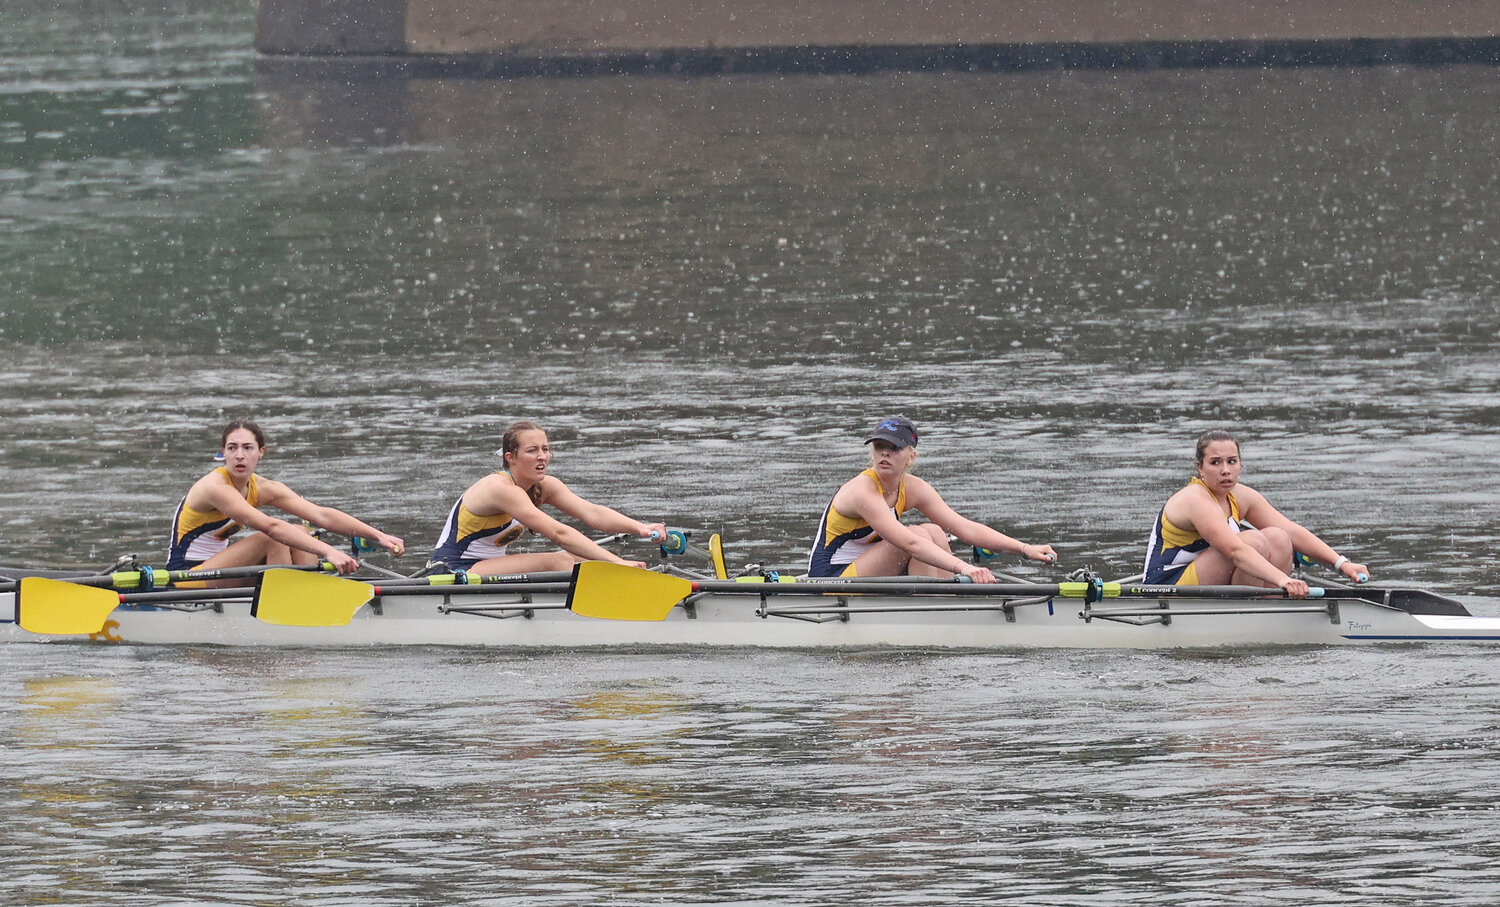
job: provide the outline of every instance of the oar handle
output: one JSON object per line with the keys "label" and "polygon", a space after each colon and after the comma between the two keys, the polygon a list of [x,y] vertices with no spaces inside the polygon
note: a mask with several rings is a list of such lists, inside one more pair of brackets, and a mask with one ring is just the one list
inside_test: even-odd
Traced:
{"label": "oar handle", "polygon": [[[686,538],[692,533],[688,530],[678,529],[668,529],[665,534],[657,530],[651,530],[647,537],[651,541],[659,543],[663,555],[679,555],[687,552],[690,546]],[[636,537],[635,533],[621,532],[593,540],[601,546]]]}

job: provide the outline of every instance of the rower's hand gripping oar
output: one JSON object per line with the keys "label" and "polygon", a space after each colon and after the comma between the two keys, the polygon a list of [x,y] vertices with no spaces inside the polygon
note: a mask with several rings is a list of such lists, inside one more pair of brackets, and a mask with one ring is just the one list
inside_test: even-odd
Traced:
{"label": "rower's hand gripping oar", "polygon": [[[1293,551],[1293,561],[1296,567],[1301,568],[1315,565],[1319,563],[1300,551]],[[1362,584],[1368,583],[1370,578],[1367,573],[1361,572],[1353,577],[1355,584]],[[1335,562],[1340,565],[1349,559],[1341,557]],[[1339,572],[1341,580],[1345,575],[1334,567],[1335,572]]]}
{"label": "rower's hand gripping oar", "polygon": [[[724,559],[721,536],[717,533],[710,535],[707,550],[688,542],[688,530],[670,529],[665,539],[661,540],[660,549],[665,557],[690,553],[708,560],[711,568],[718,579],[726,579],[728,575]],[[652,538],[656,538],[656,533],[652,532]]]}

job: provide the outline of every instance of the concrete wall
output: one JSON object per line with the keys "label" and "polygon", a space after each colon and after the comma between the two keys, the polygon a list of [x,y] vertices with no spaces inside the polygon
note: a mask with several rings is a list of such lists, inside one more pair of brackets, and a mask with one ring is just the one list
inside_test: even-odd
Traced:
{"label": "concrete wall", "polygon": [[[881,58],[899,65],[942,64],[1018,65],[1112,60],[1087,48],[1146,48],[1148,58],[1170,49],[1219,50],[1228,62],[1254,62],[1256,54],[1306,55],[1324,47],[1340,54],[1417,58],[1500,59],[1500,0],[387,0],[385,0],[260,0],[257,47],[263,54],[314,57],[360,55],[479,62],[612,61],[616,69],[699,64],[721,68],[879,65]],[[1043,60],[1034,55],[1037,47],[1057,49]]]}

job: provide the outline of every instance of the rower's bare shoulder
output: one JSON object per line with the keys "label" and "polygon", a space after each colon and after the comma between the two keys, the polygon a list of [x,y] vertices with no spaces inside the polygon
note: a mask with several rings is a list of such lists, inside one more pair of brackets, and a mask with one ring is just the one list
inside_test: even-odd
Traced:
{"label": "rower's bare shoulder", "polygon": [[836,494],[842,495],[846,493],[860,493],[867,492],[873,494],[878,494],[878,486],[874,478],[862,471],[841,484]]}
{"label": "rower's bare shoulder", "polygon": [[1200,512],[1217,511],[1218,505],[1211,492],[1205,487],[1196,482],[1180,489],[1169,497],[1163,508],[1165,516],[1172,522],[1180,525],[1189,520],[1191,516]]}
{"label": "rower's bare shoulder", "polygon": [[498,473],[492,473],[477,480],[464,492],[463,499],[465,508],[476,514],[486,514],[503,509],[503,503],[511,493],[519,493],[519,489],[505,477]]}
{"label": "rower's bare shoulder", "polygon": [[1243,509],[1247,509],[1251,505],[1268,503],[1264,495],[1249,486],[1239,483],[1234,486],[1232,493]]}
{"label": "rower's bare shoulder", "polygon": [[905,476],[906,496],[909,505],[920,508],[921,503],[941,501],[941,496],[931,484],[922,478],[909,474]]}
{"label": "rower's bare shoulder", "polygon": [[260,503],[273,505],[280,501],[298,497],[288,486],[281,482],[256,475],[256,485]]}
{"label": "rower's bare shoulder", "polygon": [[1278,512],[1261,493],[1248,486],[1237,484],[1232,492],[1243,518],[1253,523],[1257,523],[1257,516],[1269,512]]}
{"label": "rower's bare shoulder", "polygon": [[561,479],[550,475],[544,475],[537,484],[537,501],[541,503],[552,503],[576,497]]}
{"label": "rower's bare shoulder", "polygon": [[874,479],[864,473],[859,473],[843,483],[835,493],[833,499],[833,506],[842,513],[854,512],[859,504],[873,499],[878,502],[880,498],[880,492]]}
{"label": "rower's bare shoulder", "polygon": [[233,494],[233,487],[227,483],[215,473],[210,473],[196,481],[189,489],[184,498],[188,506],[199,511],[212,507],[218,509],[218,504],[223,499],[220,495],[221,491]]}

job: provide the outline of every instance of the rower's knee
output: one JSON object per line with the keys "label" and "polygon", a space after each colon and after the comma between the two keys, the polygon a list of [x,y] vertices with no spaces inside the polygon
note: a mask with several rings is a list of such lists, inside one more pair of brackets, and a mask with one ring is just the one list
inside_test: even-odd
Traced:
{"label": "rower's knee", "polygon": [[1264,529],[1255,530],[1248,534],[1247,540],[1267,560],[1283,569],[1289,569],[1292,561],[1293,547],[1289,534],[1277,527],[1269,527]]}
{"label": "rower's knee", "polygon": [[947,550],[950,546],[947,534],[941,527],[931,523],[922,523],[911,526],[912,530],[925,534],[931,541]]}

